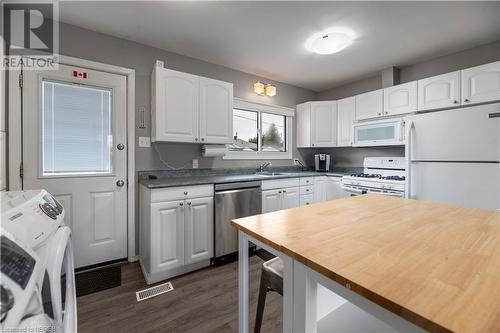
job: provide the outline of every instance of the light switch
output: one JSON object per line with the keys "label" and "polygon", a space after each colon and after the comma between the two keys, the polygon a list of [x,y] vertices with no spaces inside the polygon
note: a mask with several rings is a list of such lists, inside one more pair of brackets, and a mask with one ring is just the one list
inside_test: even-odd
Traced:
{"label": "light switch", "polygon": [[151,147],[151,141],[150,137],[139,137],[138,143],[138,147]]}

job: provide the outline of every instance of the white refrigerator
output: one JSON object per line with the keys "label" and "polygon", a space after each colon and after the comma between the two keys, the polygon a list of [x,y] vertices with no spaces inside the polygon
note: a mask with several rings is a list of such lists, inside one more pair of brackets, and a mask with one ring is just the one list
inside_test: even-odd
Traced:
{"label": "white refrigerator", "polygon": [[499,103],[407,116],[405,120],[406,132],[406,147],[407,171],[406,196],[410,198],[491,210],[500,210],[500,103]]}

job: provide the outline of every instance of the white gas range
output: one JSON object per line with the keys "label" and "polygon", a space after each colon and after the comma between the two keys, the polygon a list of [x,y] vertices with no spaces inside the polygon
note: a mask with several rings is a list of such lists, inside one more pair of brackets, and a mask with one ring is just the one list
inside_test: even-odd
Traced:
{"label": "white gas range", "polygon": [[366,157],[364,160],[364,172],[360,174],[355,174],[347,175],[342,177],[342,188],[353,196],[370,193],[394,196],[400,197],[404,197],[405,189],[405,177],[406,173],[405,166],[405,157]]}

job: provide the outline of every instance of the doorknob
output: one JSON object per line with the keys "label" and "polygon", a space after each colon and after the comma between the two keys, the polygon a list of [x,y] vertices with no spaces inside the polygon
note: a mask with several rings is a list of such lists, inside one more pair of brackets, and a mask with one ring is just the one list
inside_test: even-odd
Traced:
{"label": "doorknob", "polygon": [[123,187],[125,183],[123,180],[118,180],[116,183],[117,186],[119,187]]}
{"label": "doorknob", "polygon": [[121,144],[121,143],[117,145],[117,149],[119,150],[123,150],[125,148],[124,144]]}

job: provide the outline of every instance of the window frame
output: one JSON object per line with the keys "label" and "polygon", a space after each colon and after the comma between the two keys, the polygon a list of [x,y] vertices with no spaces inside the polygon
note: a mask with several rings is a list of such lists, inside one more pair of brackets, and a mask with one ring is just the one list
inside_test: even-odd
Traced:
{"label": "window frame", "polygon": [[279,106],[250,102],[238,99],[235,98],[233,109],[238,109],[256,112],[258,113],[258,146],[260,150],[262,146],[262,113],[280,115],[285,117],[285,152],[279,152],[251,151],[231,151],[229,150],[223,158],[225,160],[270,160],[275,159],[284,160],[293,158],[293,119],[294,111],[293,109]]}

